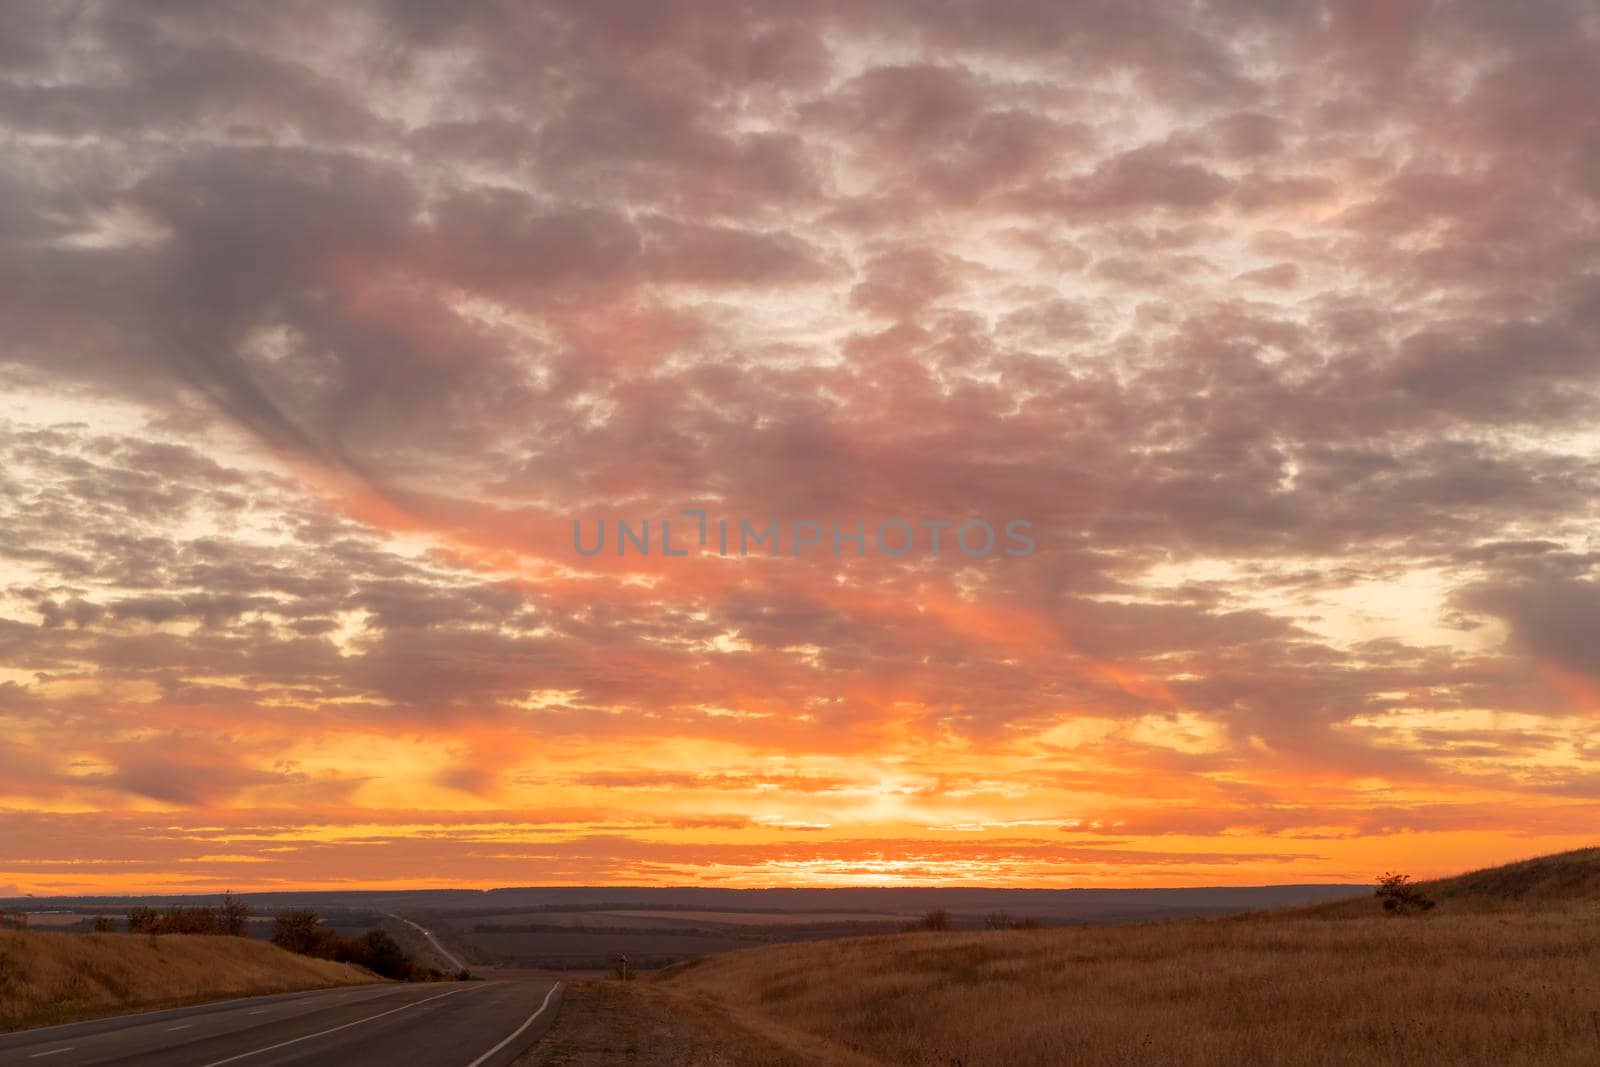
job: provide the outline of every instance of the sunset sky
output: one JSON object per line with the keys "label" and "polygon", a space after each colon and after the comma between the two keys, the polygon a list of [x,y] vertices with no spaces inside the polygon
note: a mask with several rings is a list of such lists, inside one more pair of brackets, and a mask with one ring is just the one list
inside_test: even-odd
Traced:
{"label": "sunset sky", "polygon": [[[1600,15],[1591,3],[786,0],[782,3],[6,4],[0,18],[0,894],[568,884],[1130,886],[1368,881],[1388,868],[1432,875],[1595,842],[1600,809]],[[577,553],[572,525],[670,520],[687,542],[696,507],[716,522],[1031,521],[1032,555],[833,553],[659,556]]]}

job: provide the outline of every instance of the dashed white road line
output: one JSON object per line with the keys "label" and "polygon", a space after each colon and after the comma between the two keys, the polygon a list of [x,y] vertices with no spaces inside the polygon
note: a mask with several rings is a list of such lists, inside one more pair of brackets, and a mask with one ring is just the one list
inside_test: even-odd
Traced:
{"label": "dashed white road line", "polygon": [[448,992],[405,1004],[398,1007],[331,1028],[232,1056],[206,1064],[204,1067],[217,1067],[286,1047],[329,1034],[337,1032],[450,996],[463,991],[459,988]]}
{"label": "dashed white road line", "polygon": [[169,1032],[192,1028],[193,1024],[183,1024],[166,1028]]}
{"label": "dashed white road line", "polygon": [[31,1054],[28,1058],[40,1058],[72,1051],[75,1046],[68,1046],[54,1049],[47,1051]]}
{"label": "dashed white road line", "polygon": [[467,1067],[479,1067],[512,1041],[528,1029],[539,1016],[547,1009],[550,999],[561,986],[562,982],[556,982],[547,993],[539,1008],[519,1027],[515,1031],[471,1063]]}

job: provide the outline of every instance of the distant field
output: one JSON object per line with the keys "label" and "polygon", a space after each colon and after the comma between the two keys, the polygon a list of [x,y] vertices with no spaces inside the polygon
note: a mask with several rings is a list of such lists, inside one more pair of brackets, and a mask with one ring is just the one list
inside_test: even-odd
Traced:
{"label": "distant field", "polygon": [[74,926],[94,916],[70,912],[51,911],[53,912],[24,912],[29,928],[49,928]]}
{"label": "distant field", "polygon": [[594,929],[659,927],[664,928],[675,928],[693,924],[685,922],[694,914],[665,912],[660,919],[625,917],[619,914],[599,911],[557,912],[534,911],[490,915],[453,920],[459,924],[471,926],[516,926],[535,925]]}
{"label": "distant field", "polygon": [[907,922],[907,917],[863,912],[765,912],[652,909],[601,911],[505,913],[453,920],[445,940],[460,946],[471,961],[571,969],[609,968],[619,956],[627,955],[635,969],[652,969],[706,954],[725,952],[755,944],[858,935],[865,931],[893,929]]}
{"label": "distant field", "polygon": [[605,914],[633,919],[662,919],[680,923],[691,923],[763,926],[902,922],[911,916],[879,913],[829,913],[773,912],[760,913],[703,911],[613,911]]}
{"label": "distant field", "polygon": [[669,928],[719,926],[779,926],[901,923],[912,917],[912,913],[822,912],[745,912],[659,909],[562,912],[522,912],[490,915],[461,920],[473,926],[515,926],[530,925],[599,928],[619,927],[630,928],[652,927]]}
{"label": "distant field", "polygon": [[628,955],[636,968],[655,967],[701,955],[730,951],[750,944],[733,938],[701,935],[637,934],[592,932],[483,933],[474,931],[460,933],[452,942],[466,946],[470,956],[482,961],[538,966],[592,968],[609,966],[618,956]]}

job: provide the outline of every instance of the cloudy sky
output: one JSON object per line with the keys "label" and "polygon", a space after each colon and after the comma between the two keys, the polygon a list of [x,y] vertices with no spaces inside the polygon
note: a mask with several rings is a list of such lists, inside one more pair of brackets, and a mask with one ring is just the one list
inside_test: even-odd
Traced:
{"label": "cloudy sky", "polygon": [[[1592,104],[1600,25],[1592,4],[1562,3],[785,0],[782,4],[577,1],[522,4],[5,4],[0,17],[0,892],[571,883],[1155,885],[1367,880],[1388,868],[1429,874],[1589,843],[1600,818],[1600,116]],[[751,524],[1031,521],[1032,555],[801,553],[580,556],[572,525],[676,518],[684,507]]]}

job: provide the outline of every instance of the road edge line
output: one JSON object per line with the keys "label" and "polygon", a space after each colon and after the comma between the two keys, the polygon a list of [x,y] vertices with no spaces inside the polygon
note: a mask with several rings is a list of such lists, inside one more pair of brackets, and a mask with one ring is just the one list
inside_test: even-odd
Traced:
{"label": "road edge line", "polygon": [[479,1067],[528,1029],[539,1016],[548,1008],[550,999],[562,986],[562,981],[557,981],[546,994],[539,1008],[519,1027],[495,1046],[472,1062],[468,1067]]}

